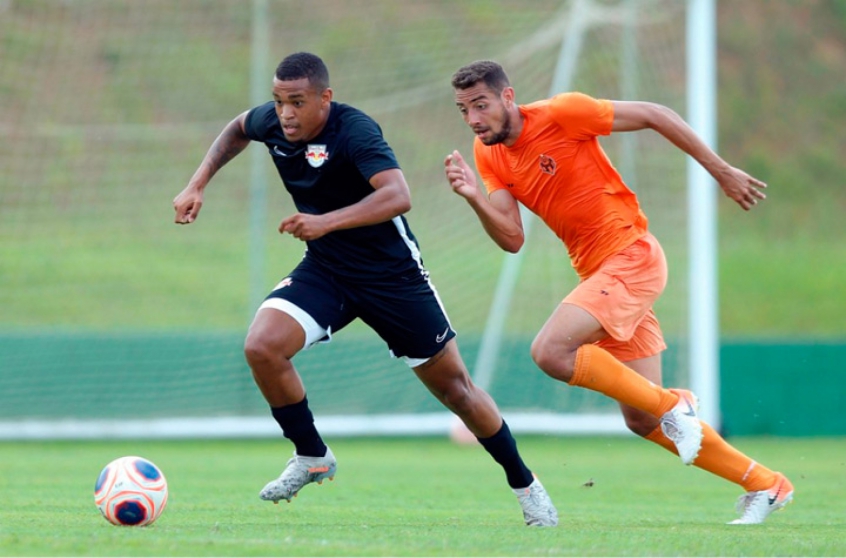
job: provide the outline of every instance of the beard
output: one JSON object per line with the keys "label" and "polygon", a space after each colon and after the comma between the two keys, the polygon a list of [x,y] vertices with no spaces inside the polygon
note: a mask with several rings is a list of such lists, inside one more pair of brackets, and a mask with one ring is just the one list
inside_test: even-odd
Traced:
{"label": "beard", "polygon": [[507,110],[503,107],[502,112],[502,127],[499,132],[493,133],[490,138],[486,140],[482,140],[482,144],[489,146],[502,143],[506,140],[511,133],[512,129],[509,117]]}

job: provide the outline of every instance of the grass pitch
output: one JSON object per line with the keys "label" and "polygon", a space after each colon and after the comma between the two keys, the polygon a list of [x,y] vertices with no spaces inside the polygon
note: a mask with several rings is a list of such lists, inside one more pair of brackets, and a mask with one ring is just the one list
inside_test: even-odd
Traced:
{"label": "grass pitch", "polygon": [[[560,526],[551,530],[525,527],[518,504],[508,489],[502,471],[479,446],[458,446],[442,438],[328,439],[340,463],[335,481],[306,487],[291,504],[274,505],[258,500],[257,491],[280,471],[291,451],[287,440],[211,441],[29,442],[0,444],[0,556],[526,556],[570,555],[637,556],[829,556],[846,554],[843,503],[846,499],[846,447],[842,439],[735,439],[734,445],[757,460],[786,473],[796,486],[795,502],[760,526],[728,526],[740,488],[694,468],[683,467],[671,454],[633,437],[519,437],[518,443],[530,467],[540,476],[559,509]],[[166,511],[154,525],[143,528],[114,527],[101,518],[93,502],[93,486],[100,469],[113,458],[130,454],[143,455],[161,466],[169,481],[170,499]]]}

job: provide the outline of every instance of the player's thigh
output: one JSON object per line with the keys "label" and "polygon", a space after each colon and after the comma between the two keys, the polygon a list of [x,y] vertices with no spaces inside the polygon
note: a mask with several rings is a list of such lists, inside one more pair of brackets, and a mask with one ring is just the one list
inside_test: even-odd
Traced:
{"label": "player's thigh", "polygon": [[607,258],[599,269],[591,276],[583,280],[563,301],[581,308],[594,317],[609,336],[617,340],[625,341],[631,338],[662,292],[666,284],[667,276],[666,262],[662,248],[653,235],[647,235],[621,251]]}
{"label": "player's thigh", "polygon": [[533,354],[549,351],[558,350],[566,352],[572,352],[582,345],[588,343],[592,343],[607,336],[598,320],[586,310],[577,305],[564,302],[558,305],[536,336],[532,349]]}
{"label": "player's thigh", "polygon": [[661,354],[657,354],[652,356],[624,362],[625,365],[656,385],[662,385],[662,377]]}
{"label": "player's thigh", "polygon": [[333,333],[341,330],[356,317],[346,302],[344,295],[327,272],[307,260],[303,260],[287,277],[280,281],[262,303],[256,315],[251,331],[255,328],[256,334],[284,345],[288,351],[306,349],[317,343],[329,342]]}
{"label": "player's thigh", "polygon": [[[637,324],[631,337],[625,340],[621,340],[610,337],[601,340],[596,344],[604,349],[621,362],[639,362],[655,355],[660,355],[667,347],[660,324],[653,310],[649,309]],[[658,361],[659,378],[660,380],[660,357]],[[647,376],[650,380],[653,378]]]}
{"label": "player's thigh", "polygon": [[347,299],[354,301],[355,313],[385,341],[392,355],[404,359],[409,366],[414,368],[441,352],[450,340],[456,336],[435,289],[424,274],[410,274],[402,279],[377,285],[365,285],[345,286]]}
{"label": "player's thigh", "polygon": [[249,328],[245,342],[245,351],[248,357],[259,358],[268,355],[278,355],[290,359],[305,347],[306,332],[302,325],[290,314],[273,307],[260,307],[255,316]]}
{"label": "player's thigh", "polygon": [[456,339],[451,339],[442,350],[423,363],[413,367],[415,374],[428,389],[437,396],[457,390],[462,390],[469,393],[471,384],[469,373],[458,349]]}

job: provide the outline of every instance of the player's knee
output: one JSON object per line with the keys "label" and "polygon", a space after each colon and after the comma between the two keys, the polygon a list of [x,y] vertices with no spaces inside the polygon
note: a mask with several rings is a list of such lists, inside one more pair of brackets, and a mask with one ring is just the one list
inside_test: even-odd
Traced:
{"label": "player's knee", "polygon": [[471,387],[463,382],[453,382],[447,389],[443,391],[441,399],[442,403],[449,409],[461,417],[467,412],[472,409],[474,402],[473,393]]}
{"label": "player's knee", "polygon": [[272,361],[274,357],[274,352],[269,342],[261,335],[251,331],[246,338],[244,345],[244,354],[248,363],[254,370]]}
{"label": "player's knee", "polygon": [[531,356],[536,365],[548,375],[556,379],[567,382],[572,378],[573,369],[575,361],[574,354],[572,355],[566,350],[544,341],[540,338],[536,338],[532,344],[530,351]]}
{"label": "player's knee", "polygon": [[266,354],[261,343],[254,339],[248,336],[244,344],[244,355],[249,365],[252,367],[263,359]]}

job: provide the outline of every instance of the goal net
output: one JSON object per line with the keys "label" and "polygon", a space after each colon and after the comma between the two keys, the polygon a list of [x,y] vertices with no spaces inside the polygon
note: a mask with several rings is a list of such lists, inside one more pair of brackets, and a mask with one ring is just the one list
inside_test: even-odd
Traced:
{"label": "goal net", "polygon": [[[409,222],[455,329],[463,357],[476,380],[492,394],[514,430],[525,432],[622,432],[614,401],[549,379],[530,361],[529,346],[536,332],[576,281],[563,246],[540,222],[533,223],[521,255],[505,255],[487,238],[470,208],[445,185],[441,163],[453,148],[471,157],[472,136],[454,106],[449,78],[459,66],[482,57],[503,63],[523,104],[567,88],[597,97],[652,100],[685,114],[685,2],[681,0],[608,1],[592,0],[369,0],[290,2],[285,1],[167,0],[0,0],[0,278],[0,437],[263,436],[279,433],[241,355],[244,334],[260,298],[302,258],[303,245],[275,228],[294,209],[263,150],[255,144],[219,172],[208,189],[200,218],[188,228],[174,225],[170,200],[182,189],[219,131],[235,115],[269,98],[272,72],[283,55],[302,50],[318,53],[328,64],[336,100],[364,109],[378,121],[396,153],[413,193]],[[295,357],[320,428],[326,435],[447,433],[454,421],[401,361],[391,359],[383,342],[361,323],[354,323],[332,339]],[[603,145],[640,200],[668,256],[671,281],[656,308],[670,346],[664,360],[666,384],[687,385],[687,237],[685,157],[656,134],[646,132],[602,138]]]}

